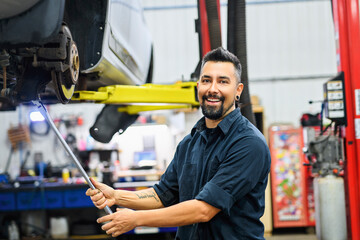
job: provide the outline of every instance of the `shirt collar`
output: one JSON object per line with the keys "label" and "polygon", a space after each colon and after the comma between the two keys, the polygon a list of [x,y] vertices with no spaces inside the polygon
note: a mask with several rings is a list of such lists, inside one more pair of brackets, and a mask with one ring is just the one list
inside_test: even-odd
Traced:
{"label": "shirt collar", "polygon": [[[225,117],[218,125],[217,128],[218,128],[226,135],[234,121],[241,116],[241,113],[239,108],[237,108],[234,110],[226,116]],[[202,131],[206,128],[205,119],[205,117],[202,117],[195,125],[192,129],[191,131],[191,135],[192,137],[195,133],[197,131],[201,132]]]}

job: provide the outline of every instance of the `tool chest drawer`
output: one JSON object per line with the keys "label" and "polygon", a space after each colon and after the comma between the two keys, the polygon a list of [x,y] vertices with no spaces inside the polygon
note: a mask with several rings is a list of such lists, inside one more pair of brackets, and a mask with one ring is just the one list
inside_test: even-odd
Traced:
{"label": "tool chest drawer", "polygon": [[15,193],[13,192],[7,193],[4,192],[0,193],[0,211],[11,211],[16,209]]}

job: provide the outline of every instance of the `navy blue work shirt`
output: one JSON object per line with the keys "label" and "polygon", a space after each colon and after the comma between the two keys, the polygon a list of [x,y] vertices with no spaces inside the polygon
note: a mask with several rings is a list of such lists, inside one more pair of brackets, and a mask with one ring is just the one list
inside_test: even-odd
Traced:
{"label": "navy blue work shirt", "polygon": [[213,129],[206,129],[204,117],[198,121],[192,130],[178,145],[173,159],[166,171],[162,176],[160,182],[153,187],[165,207],[189,200],[195,199],[204,201],[217,208],[222,210],[208,222],[179,227],[177,232],[176,239],[184,240],[205,239],[203,240],[220,239],[228,240],[237,239],[264,239],[264,227],[260,219],[264,212],[265,204],[265,193],[270,167],[270,153],[266,142],[262,134],[243,116],[238,108],[229,114]]}

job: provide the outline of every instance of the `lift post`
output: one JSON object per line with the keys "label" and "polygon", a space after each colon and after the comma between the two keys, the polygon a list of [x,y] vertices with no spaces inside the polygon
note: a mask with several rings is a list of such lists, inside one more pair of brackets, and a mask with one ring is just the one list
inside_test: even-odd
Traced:
{"label": "lift post", "polygon": [[348,209],[347,209],[349,224],[349,239],[360,240],[360,209],[359,205],[360,197],[360,130],[360,80],[360,57],[359,53],[360,49],[360,23],[359,0],[332,0],[332,7],[333,11],[337,53],[338,72],[344,71],[344,77],[346,105],[347,124],[345,128],[345,147],[346,151],[345,172],[345,181],[347,194]]}

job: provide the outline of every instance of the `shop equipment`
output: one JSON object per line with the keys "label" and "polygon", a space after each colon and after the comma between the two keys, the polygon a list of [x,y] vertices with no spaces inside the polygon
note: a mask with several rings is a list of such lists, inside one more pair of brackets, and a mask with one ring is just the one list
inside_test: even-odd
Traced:
{"label": "shop equipment", "polygon": [[[72,160],[75,164],[81,174],[84,178],[91,189],[96,189],[95,187],[90,180],[90,179],[86,172],[83,168],[78,160],[66,142],[61,135],[61,134],[55,125],[50,116],[44,105],[39,101],[32,101],[35,106],[36,106],[38,110],[44,117],[48,122],[50,126],[53,130],[60,141],[69,155]],[[110,207],[107,206],[104,208],[106,213],[111,214],[112,214],[112,209],[111,211]]]}

